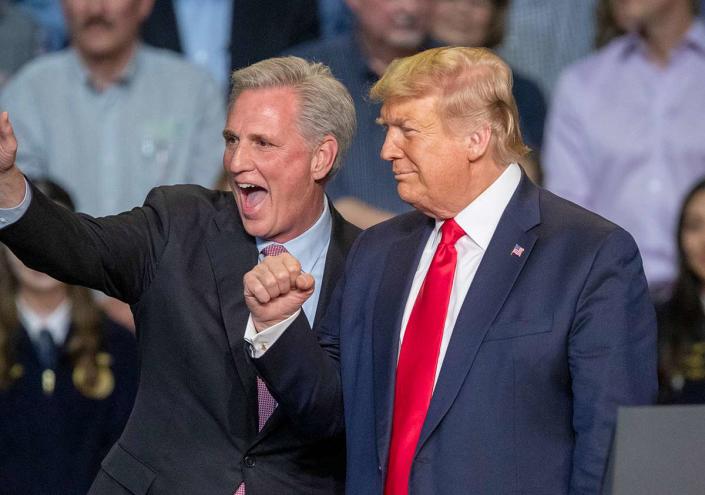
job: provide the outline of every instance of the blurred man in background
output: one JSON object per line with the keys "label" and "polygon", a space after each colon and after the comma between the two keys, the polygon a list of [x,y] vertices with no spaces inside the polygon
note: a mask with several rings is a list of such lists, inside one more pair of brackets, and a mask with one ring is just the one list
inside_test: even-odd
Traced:
{"label": "blurred man in background", "polygon": [[206,73],[169,53],[144,46],[138,41],[139,26],[151,11],[153,0],[64,0],[63,5],[71,34],[71,45],[68,49],[41,57],[29,64],[9,82],[0,95],[0,109],[12,113],[17,134],[22,143],[17,162],[33,177],[50,177],[66,188],[75,199],[78,211],[99,215],[113,214],[139,204],[151,188],[161,184],[191,182],[211,186],[218,176],[221,145],[219,138],[225,115],[225,100],[216,84]]}

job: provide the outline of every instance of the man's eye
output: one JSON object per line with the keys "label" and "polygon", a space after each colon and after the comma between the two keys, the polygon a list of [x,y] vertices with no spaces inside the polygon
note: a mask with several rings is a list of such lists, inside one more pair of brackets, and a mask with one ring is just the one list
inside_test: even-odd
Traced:
{"label": "man's eye", "polygon": [[236,145],[239,141],[239,139],[237,137],[233,136],[229,136],[225,137],[225,142],[227,146],[231,146]]}

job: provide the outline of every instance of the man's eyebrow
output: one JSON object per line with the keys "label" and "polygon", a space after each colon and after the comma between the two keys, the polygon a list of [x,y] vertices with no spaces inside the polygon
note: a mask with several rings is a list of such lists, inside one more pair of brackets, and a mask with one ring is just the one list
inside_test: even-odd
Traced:
{"label": "man's eyebrow", "polygon": [[222,134],[225,139],[236,138],[237,136],[235,133],[227,129],[223,130]]}
{"label": "man's eyebrow", "polygon": [[382,126],[386,126],[387,124],[385,120],[381,117],[377,117],[375,120],[375,123],[378,125]]}

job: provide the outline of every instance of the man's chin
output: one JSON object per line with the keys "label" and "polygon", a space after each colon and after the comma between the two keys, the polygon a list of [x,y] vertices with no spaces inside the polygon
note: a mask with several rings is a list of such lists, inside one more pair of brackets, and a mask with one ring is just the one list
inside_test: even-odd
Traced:
{"label": "man's chin", "polygon": [[424,33],[408,32],[400,32],[398,33],[390,33],[388,39],[388,43],[395,48],[403,50],[418,50],[424,41],[425,37]]}
{"label": "man's chin", "polygon": [[413,206],[417,195],[412,192],[411,188],[406,184],[402,182],[397,182],[397,193],[401,200]]}
{"label": "man's chin", "polygon": [[250,236],[262,238],[267,238],[268,231],[264,221],[259,218],[249,218],[240,212],[240,218],[244,229]]}

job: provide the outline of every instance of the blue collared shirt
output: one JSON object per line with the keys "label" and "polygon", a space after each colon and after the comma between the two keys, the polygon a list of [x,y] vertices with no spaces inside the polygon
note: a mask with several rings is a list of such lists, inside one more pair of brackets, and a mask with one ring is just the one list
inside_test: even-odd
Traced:
{"label": "blue collared shirt", "polygon": [[[315,280],[314,294],[303,304],[303,310],[312,328],[314,320],[322,283],[326,257],[330,241],[332,229],[332,218],[327,201],[324,199],[324,209],[321,215],[314,225],[297,237],[283,244],[287,251],[299,261],[303,271],[311,274]],[[257,249],[261,253],[264,248],[273,243],[264,239],[256,238]],[[263,257],[260,253],[260,261]]]}

